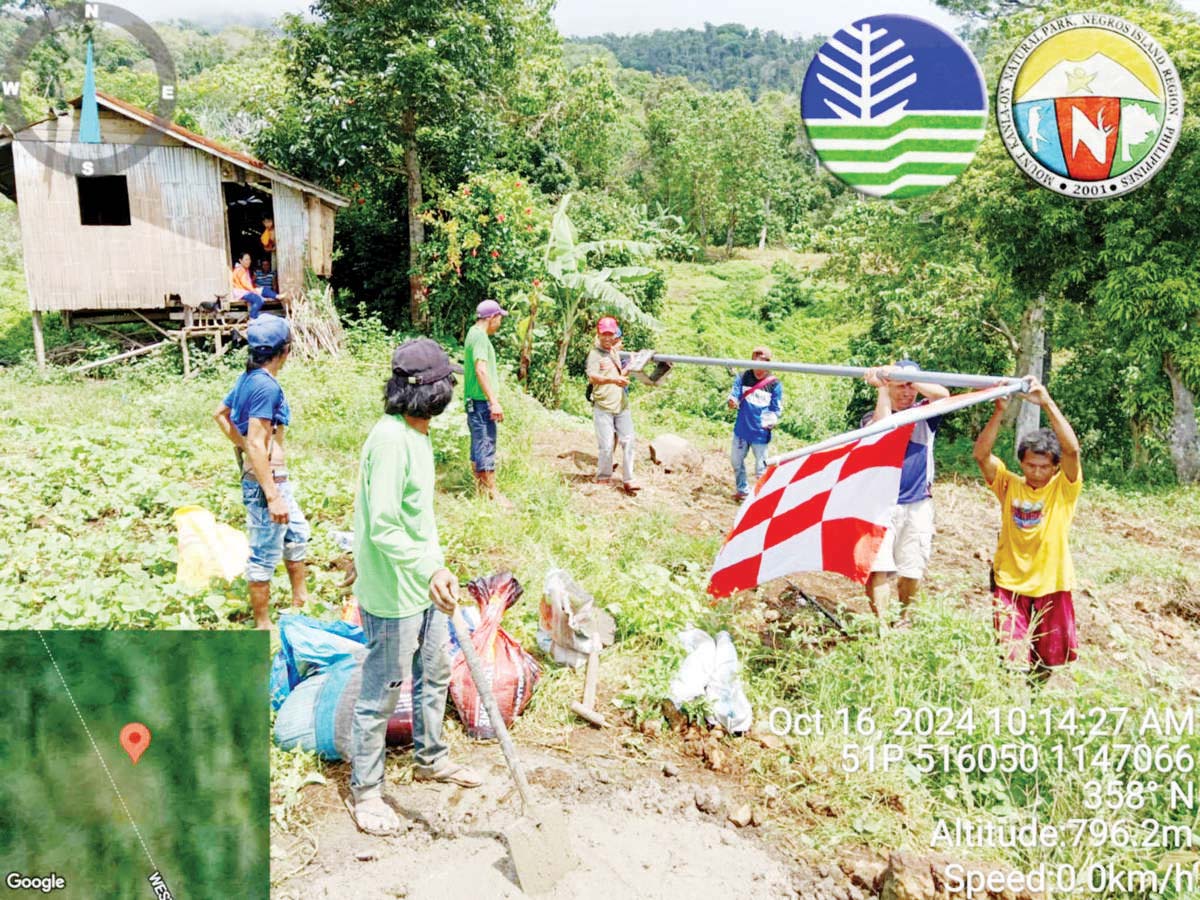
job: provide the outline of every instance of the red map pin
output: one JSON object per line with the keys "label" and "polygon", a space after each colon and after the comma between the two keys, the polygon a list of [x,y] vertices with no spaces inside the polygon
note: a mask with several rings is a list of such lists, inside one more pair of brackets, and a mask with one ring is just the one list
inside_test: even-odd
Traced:
{"label": "red map pin", "polygon": [[123,727],[119,736],[120,744],[129,755],[133,763],[136,764],[149,745],[151,738],[150,730],[143,724],[136,722],[132,722]]}

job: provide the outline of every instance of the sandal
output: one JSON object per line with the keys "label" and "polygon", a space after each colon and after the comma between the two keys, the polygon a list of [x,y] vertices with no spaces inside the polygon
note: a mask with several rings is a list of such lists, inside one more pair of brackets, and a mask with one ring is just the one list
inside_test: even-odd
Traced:
{"label": "sandal", "polygon": [[391,836],[397,834],[400,829],[400,821],[394,810],[380,796],[359,801],[351,809],[351,813],[358,828],[368,834],[380,836]]}
{"label": "sandal", "polygon": [[434,766],[414,766],[413,781],[426,782],[450,783],[467,788],[473,788],[482,785],[482,780],[472,768],[457,763],[445,760]]}
{"label": "sandal", "polygon": [[631,496],[636,495],[637,492],[641,490],[641,486],[636,482],[625,482],[623,485],[623,490],[626,494]]}

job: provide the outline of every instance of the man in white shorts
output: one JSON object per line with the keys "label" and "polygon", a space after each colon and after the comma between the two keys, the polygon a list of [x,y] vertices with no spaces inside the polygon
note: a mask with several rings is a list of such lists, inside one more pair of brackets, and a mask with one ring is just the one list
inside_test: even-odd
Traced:
{"label": "man in white shorts", "polygon": [[[879,550],[866,585],[866,592],[872,610],[882,621],[886,621],[892,575],[897,576],[897,589],[901,605],[900,620],[905,621],[908,608],[916,593],[930,558],[935,527],[931,488],[934,475],[934,439],[942,417],[935,416],[915,424],[902,464],[898,500],[892,511],[892,520]],[[895,365],[867,370],[866,382],[878,390],[875,410],[862,418],[863,426],[909,408],[950,396],[947,388],[936,384],[890,380],[882,377],[899,369],[921,370],[915,362],[906,358]]]}

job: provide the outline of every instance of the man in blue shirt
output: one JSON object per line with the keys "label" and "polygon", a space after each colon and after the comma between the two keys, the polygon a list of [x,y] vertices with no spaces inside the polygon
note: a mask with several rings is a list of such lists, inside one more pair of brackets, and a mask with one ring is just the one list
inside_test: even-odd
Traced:
{"label": "man in blue shirt", "polygon": [[[942,417],[935,416],[916,423],[906,450],[901,472],[898,499],[892,510],[892,519],[879,550],[866,586],[866,591],[872,610],[884,622],[886,618],[892,575],[897,575],[897,589],[901,605],[900,619],[904,622],[908,607],[915,595],[930,558],[935,527],[931,488],[934,475],[934,440]],[[895,365],[869,369],[864,377],[867,383],[878,390],[876,408],[861,419],[864,426],[901,411],[949,396],[947,387],[930,383],[892,380],[883,376],[905,369],[921,370],[913,360],[905,359]],[[916,401],[919,393],[924,399]]]}
{"label": "man in blue shirt", "polygon": [[277,377],[290,352],[291,336],[287,321],[269,314],[262,314],[250,321],[247,333],[249,352],[246,369],[213,415],[219,427],[235,447],[242,465],[243,500],[247,511],[247,527],[250,550],[246,573],[256,627],[270,628],[269,607],[270,580],[282,557],[291,583],[294,607],[302,607],[307,600],[305,560],[310,528],[294,497],[294,488],[286,470],[284,432],[290,424],[290,411]]}
{"label": "man in blue shirt", "polygon": [[[735,476],[735,501],[743,501],[749,492],[745,470],[745,460],[749,450],[754,454],[756,479],[764,473],[766,450],[782,410],[782,385],[767,369],[750,369],[736,377],[728,397],[728,408],[737,410],[737,414],[731,448],[731,460]],[[752,360],[771,361],[771,352],[767,347],[759,346],[752,351]]]}

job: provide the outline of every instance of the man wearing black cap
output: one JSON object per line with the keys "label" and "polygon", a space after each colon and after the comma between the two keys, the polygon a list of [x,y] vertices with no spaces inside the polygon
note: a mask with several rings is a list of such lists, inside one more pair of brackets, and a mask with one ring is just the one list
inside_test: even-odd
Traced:
{"label": "man wearing black cap", "polygon": [[395,709],[403,680],[412,676],[414,779],[474,787],[482,783],[474,771],[449,759],[442,729],[450,671],[448,651],[448,616],[454,613],[459,590],[458,579],[446,568],[433,510],[435,475],[429,422],[450,403],[458,367],[452,366],[443,350],[433,341],[422,337],[399,345],[392,357],[393,376],[385,388],[385,413],[373,427],[362,450],[354,516],[354,556],[358,575],[355,588],[368,650],[362,673],[362,689],[354,711],[351,754],[354,815],[359,828],[371,834],[393,834],[400,828],[397,816],[383,798],[385,739],[388,719]]}
{"label": "man wearing black cap", "polygon": [[284,561],[292,588],[294,607],[302,607],[307,600],[305,560],[310,528],[295,499],[293,485],[289,480],[285,462],[284,431],[290,424],[290,409],[276,377],[288,358],[291,344],[290,328],[284,319],[264,313],[251,321],[246,332],[249,352],[245,371],[214,414],[219,427],[237,449],[242,465],[243,500],[247,511],[247,528],[250,551],[246,573],[253,613],[257,628],[270,628],[269,607],[270,581],[281,557]]}
{"label": "man wearing black cap", "polygon": [[512,509],[512,504],[496,487],[496,463],[497,423],[503,421],[504,412],[498,398],[499,382],[496,363],[496,353],[489,337],[497,333],[507,313],[496,300],[487,299],[477,305],[477,322],[469,329],[464,342],[465,383],[464,394],[471,445],[470,455],[479,492],[497,501],[506,508]]}

